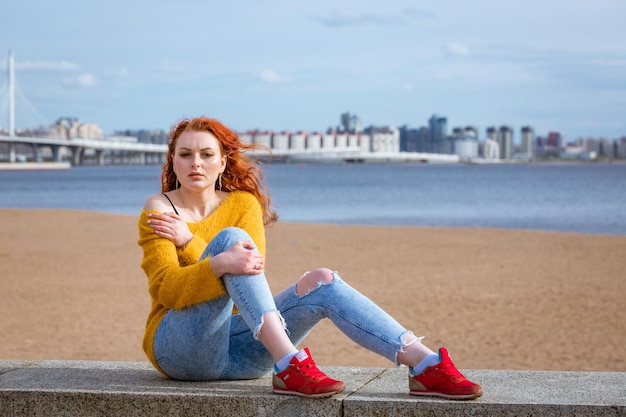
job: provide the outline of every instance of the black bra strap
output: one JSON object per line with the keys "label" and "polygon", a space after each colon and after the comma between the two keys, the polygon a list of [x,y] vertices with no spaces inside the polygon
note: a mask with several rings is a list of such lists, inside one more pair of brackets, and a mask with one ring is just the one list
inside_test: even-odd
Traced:
{"label": "black bra strap", "polygon": [[172,206],[172,207],[177,215],[179,215],[179,214],[173,203],[169,197],[164,193],[161,195],[165,196]]}

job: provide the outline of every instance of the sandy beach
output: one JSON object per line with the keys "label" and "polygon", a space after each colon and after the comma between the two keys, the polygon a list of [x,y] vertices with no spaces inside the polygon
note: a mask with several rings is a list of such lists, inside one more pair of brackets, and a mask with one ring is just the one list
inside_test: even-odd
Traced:
{"label": "sandy beach", "polygon": [[[279,223],[267,229],[268,249],[266,271],[275,293],[296,280],[306,270],[324,266],[338,270],[343,279],[367,295],[418,336],[426,336],[424,343],[432,348],[447,346],[459,368],[597,371],[626,371],[626,236],[615,236],[491,229],[346,226]],[[141,345],[149,301],[146,277],[140,268],[141,250],[137,245],[137,217],[81,211],[0,209],[0,315],[0,359],[33,359],[146,361]],[[319,365],[392,367],[392,363],[353,344],[329,323],[323,322],[306,341]]]}

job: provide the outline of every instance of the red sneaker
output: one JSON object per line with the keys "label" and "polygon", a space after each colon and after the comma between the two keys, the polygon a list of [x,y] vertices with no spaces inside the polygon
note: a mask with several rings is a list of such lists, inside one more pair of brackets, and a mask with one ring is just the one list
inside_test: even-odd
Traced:
{"label": "red sneaker", "polygon": [[411,395],[426,396],[434,396],[452,399],[464,400],[477,398],[482,395],[483,391],[481,386],[470,381],[460,373],[453,363],[446,348],[439,349],[440,363],[434,366],[428,367],[420,375],[413,375],[409,372],[409,386]]}
{"label": "red sneaker", "polygon": [[278,394],[295,395],[320,398],[327,397],[343,392],[345,389],[345,383],[341,381],[335,380],[330,378],[318,369],[310,355],[309,349],[305,348],[292,358],[287,369],[282,372],[273,374],[273,392]]}

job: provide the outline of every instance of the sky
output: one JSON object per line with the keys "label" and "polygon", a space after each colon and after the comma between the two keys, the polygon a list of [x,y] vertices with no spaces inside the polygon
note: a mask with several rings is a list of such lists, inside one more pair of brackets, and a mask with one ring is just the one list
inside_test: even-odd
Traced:
{"label": "sky", "polygon": [[523,0],[423,1],[321,0],[302,2],[290,0],[106,0],[24,0],[4,2],[0,9],[0,126],[8,126],[7,62],[10,50],[14,54],[16,82],[16,126],[20,128],[54,123],[59,117],[74,117],[85,123],[98,123],[107,135],[125,129],[168,129],[182,118],[202,115],[217,118],[235,130],[322,131],[340,125],[340,115],[345,112],[358,116],[363,126],[425,127],[433,114],[448,118],[448,128],[471,126],[478,128],[482,139],[488,126],[512,126],[516,142],[522,126],[532,126],[538,136],[557,130],[570,142],[579,137],[621,138],[626,134],[626,0]]}

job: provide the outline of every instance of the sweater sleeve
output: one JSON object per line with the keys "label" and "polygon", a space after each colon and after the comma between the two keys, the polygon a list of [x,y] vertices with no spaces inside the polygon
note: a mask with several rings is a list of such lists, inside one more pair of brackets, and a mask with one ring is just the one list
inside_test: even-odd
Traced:
{"label": "sweater sleeve", "polygon": [[180,264],[181,266],[190,265],[198,261],[203,253],[207,245],[206,241],[196,234],[194,234],[193,238],[189,241],[185,247],[177,249],[177,253],[179,257]]}
{"label": "sweater sleeve", "polygon": [[262,254],[265,260],[266,250],[266,246],[265,227],[263,223],[263,215],[261,207],[257,199],[252,194],[241,192],[236,204],[240,207],[239,213],[240,213],[239,217],[236,221],[236,226],[246,231],[250,236],[257,247],[258,251]]}
{"label": "sweater sleeve", "polygon": [[[139,244],[143,251],[143,258],[141,266],[148,278],[149,293],[154,301],[166,308],[181,309],[205,301],[216,298],[225,293],[225,289],[220,279],[213,273],[208,260],[187,264],[179,262],[178,252],[173,242],[163,238],[159,237],[147,223],[149,211],[143,210],[139,220]],[[192,254],[197,251],[196,246],[202,244],[201,239],[195,238],[189,243],[195,245],[184,250]]]}

